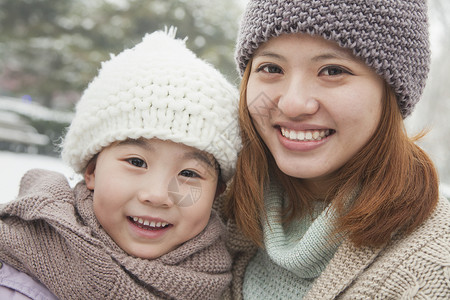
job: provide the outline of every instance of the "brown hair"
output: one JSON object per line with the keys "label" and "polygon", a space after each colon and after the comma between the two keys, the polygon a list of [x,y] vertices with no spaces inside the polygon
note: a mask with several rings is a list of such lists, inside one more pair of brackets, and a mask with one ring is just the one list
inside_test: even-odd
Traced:
{"label": "brown hair", "polygon": [[[338,213],[336,232],[345,233],[356,246],[379,246],[388,242],[394,232],[401,230],[409,233],[422,223],[431,213],[438,201],[438,176],[433,163],[424,151],[414,143],[423,133],[414,138],[408,138],[394,92],[385,82],[382,113],[378,127],[371,139],[358,153],[336,172],[336,178],[327,196],[326,200],[331,202]],[[299,218],[311,212],[314,196],[303,183],[302,179],[289,176],[283,173],[277,166],[272,155],[258,134],[248,111],[246,95],[247,86],[251,65],[250,61],[243,76],[240,89],[239,118],[243,147],[238,157],[236,173],[230,187],[225,208],[228,216],[236,221],[238,226],[246,236],[258,245],[262,247],[262,223],[265,219],[264,198],[263,188],[269,183],[269,172],[280,183],[289,198],[297,201],[290,201],[284,215],[284,223]],[[347,203],[350,195],[353,195],[351,203]]]}

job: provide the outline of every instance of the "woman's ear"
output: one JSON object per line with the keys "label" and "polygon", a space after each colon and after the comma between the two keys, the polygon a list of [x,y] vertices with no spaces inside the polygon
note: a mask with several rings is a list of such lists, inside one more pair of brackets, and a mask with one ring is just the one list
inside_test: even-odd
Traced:
{"label": "woman's ear", "polygon": [[84,173],[84,177],[86,184],[87,188],[91,190],[94,190],[95,184],[95,175],[96,159],[93,159],[89,161],[89,162]]}

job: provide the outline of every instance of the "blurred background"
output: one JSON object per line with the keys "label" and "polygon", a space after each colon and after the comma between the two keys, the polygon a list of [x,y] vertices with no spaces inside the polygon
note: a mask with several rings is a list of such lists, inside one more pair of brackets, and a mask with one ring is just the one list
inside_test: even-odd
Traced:
{"label": "blurred background", "polygon": [[[246,0],[24,0],[0,0],[0,167],[0,203],[12,200],[17,193],[20,178],[26,170],[37,167],[61,171],[74,183],[80,178],[59,160],[58,144],[73,116],[73,109],[82,92],[97,73],[102,61],[108,60],[111,54],[117,54],[139,42],[145,34],[172,25],[178,27],[177,38],[188,37],[187,44],[189,48],[218,68],[232,82],[238,85],[239,79],[234,63],[233,55],[239,20],[245,6]],[[414,113],[407,120],[408,131],[412,136],[424,129],[431,130],[418,144],[429,153],[438,168],[443,191],[450,196],[450,139],[447,135],[450,131],[450,81],[446,73],[450,68],[450,0],[428,0],[432,50],[432,67],[426,90]]]}

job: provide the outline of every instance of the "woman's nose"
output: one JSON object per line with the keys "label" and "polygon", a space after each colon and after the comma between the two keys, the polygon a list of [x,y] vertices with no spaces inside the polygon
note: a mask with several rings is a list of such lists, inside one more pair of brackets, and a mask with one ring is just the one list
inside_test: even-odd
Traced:
{"label": "woman's nose", "polygon": [[313,84],[308,80],[299,76],[293,76],[290,78],[286,79],[285,85],[282,87],[278,101],[278,108],[282,114],[286,116],[291,118],[298,117],[304,115],[311,115],[317,112],[319,108],[319,102],[315,95],[315,88]]}

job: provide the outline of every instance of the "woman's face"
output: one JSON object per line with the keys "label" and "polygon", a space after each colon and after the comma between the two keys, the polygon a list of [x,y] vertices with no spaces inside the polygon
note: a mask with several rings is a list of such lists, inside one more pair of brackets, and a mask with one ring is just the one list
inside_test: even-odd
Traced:
{"label": "woman's face", "polygon": [[261,46],[254,54],[247,87],[247,103],[249,111],[258,132],[271,152],[279,168],[288,175],[299,178],[309,179],[320,184],[329,178],[365,145],[374,133],[379,122],[382,108],[383,80],[361,61],[353,56],[350,51],[320,37],[298,34],[285,35],[273,38]]}

